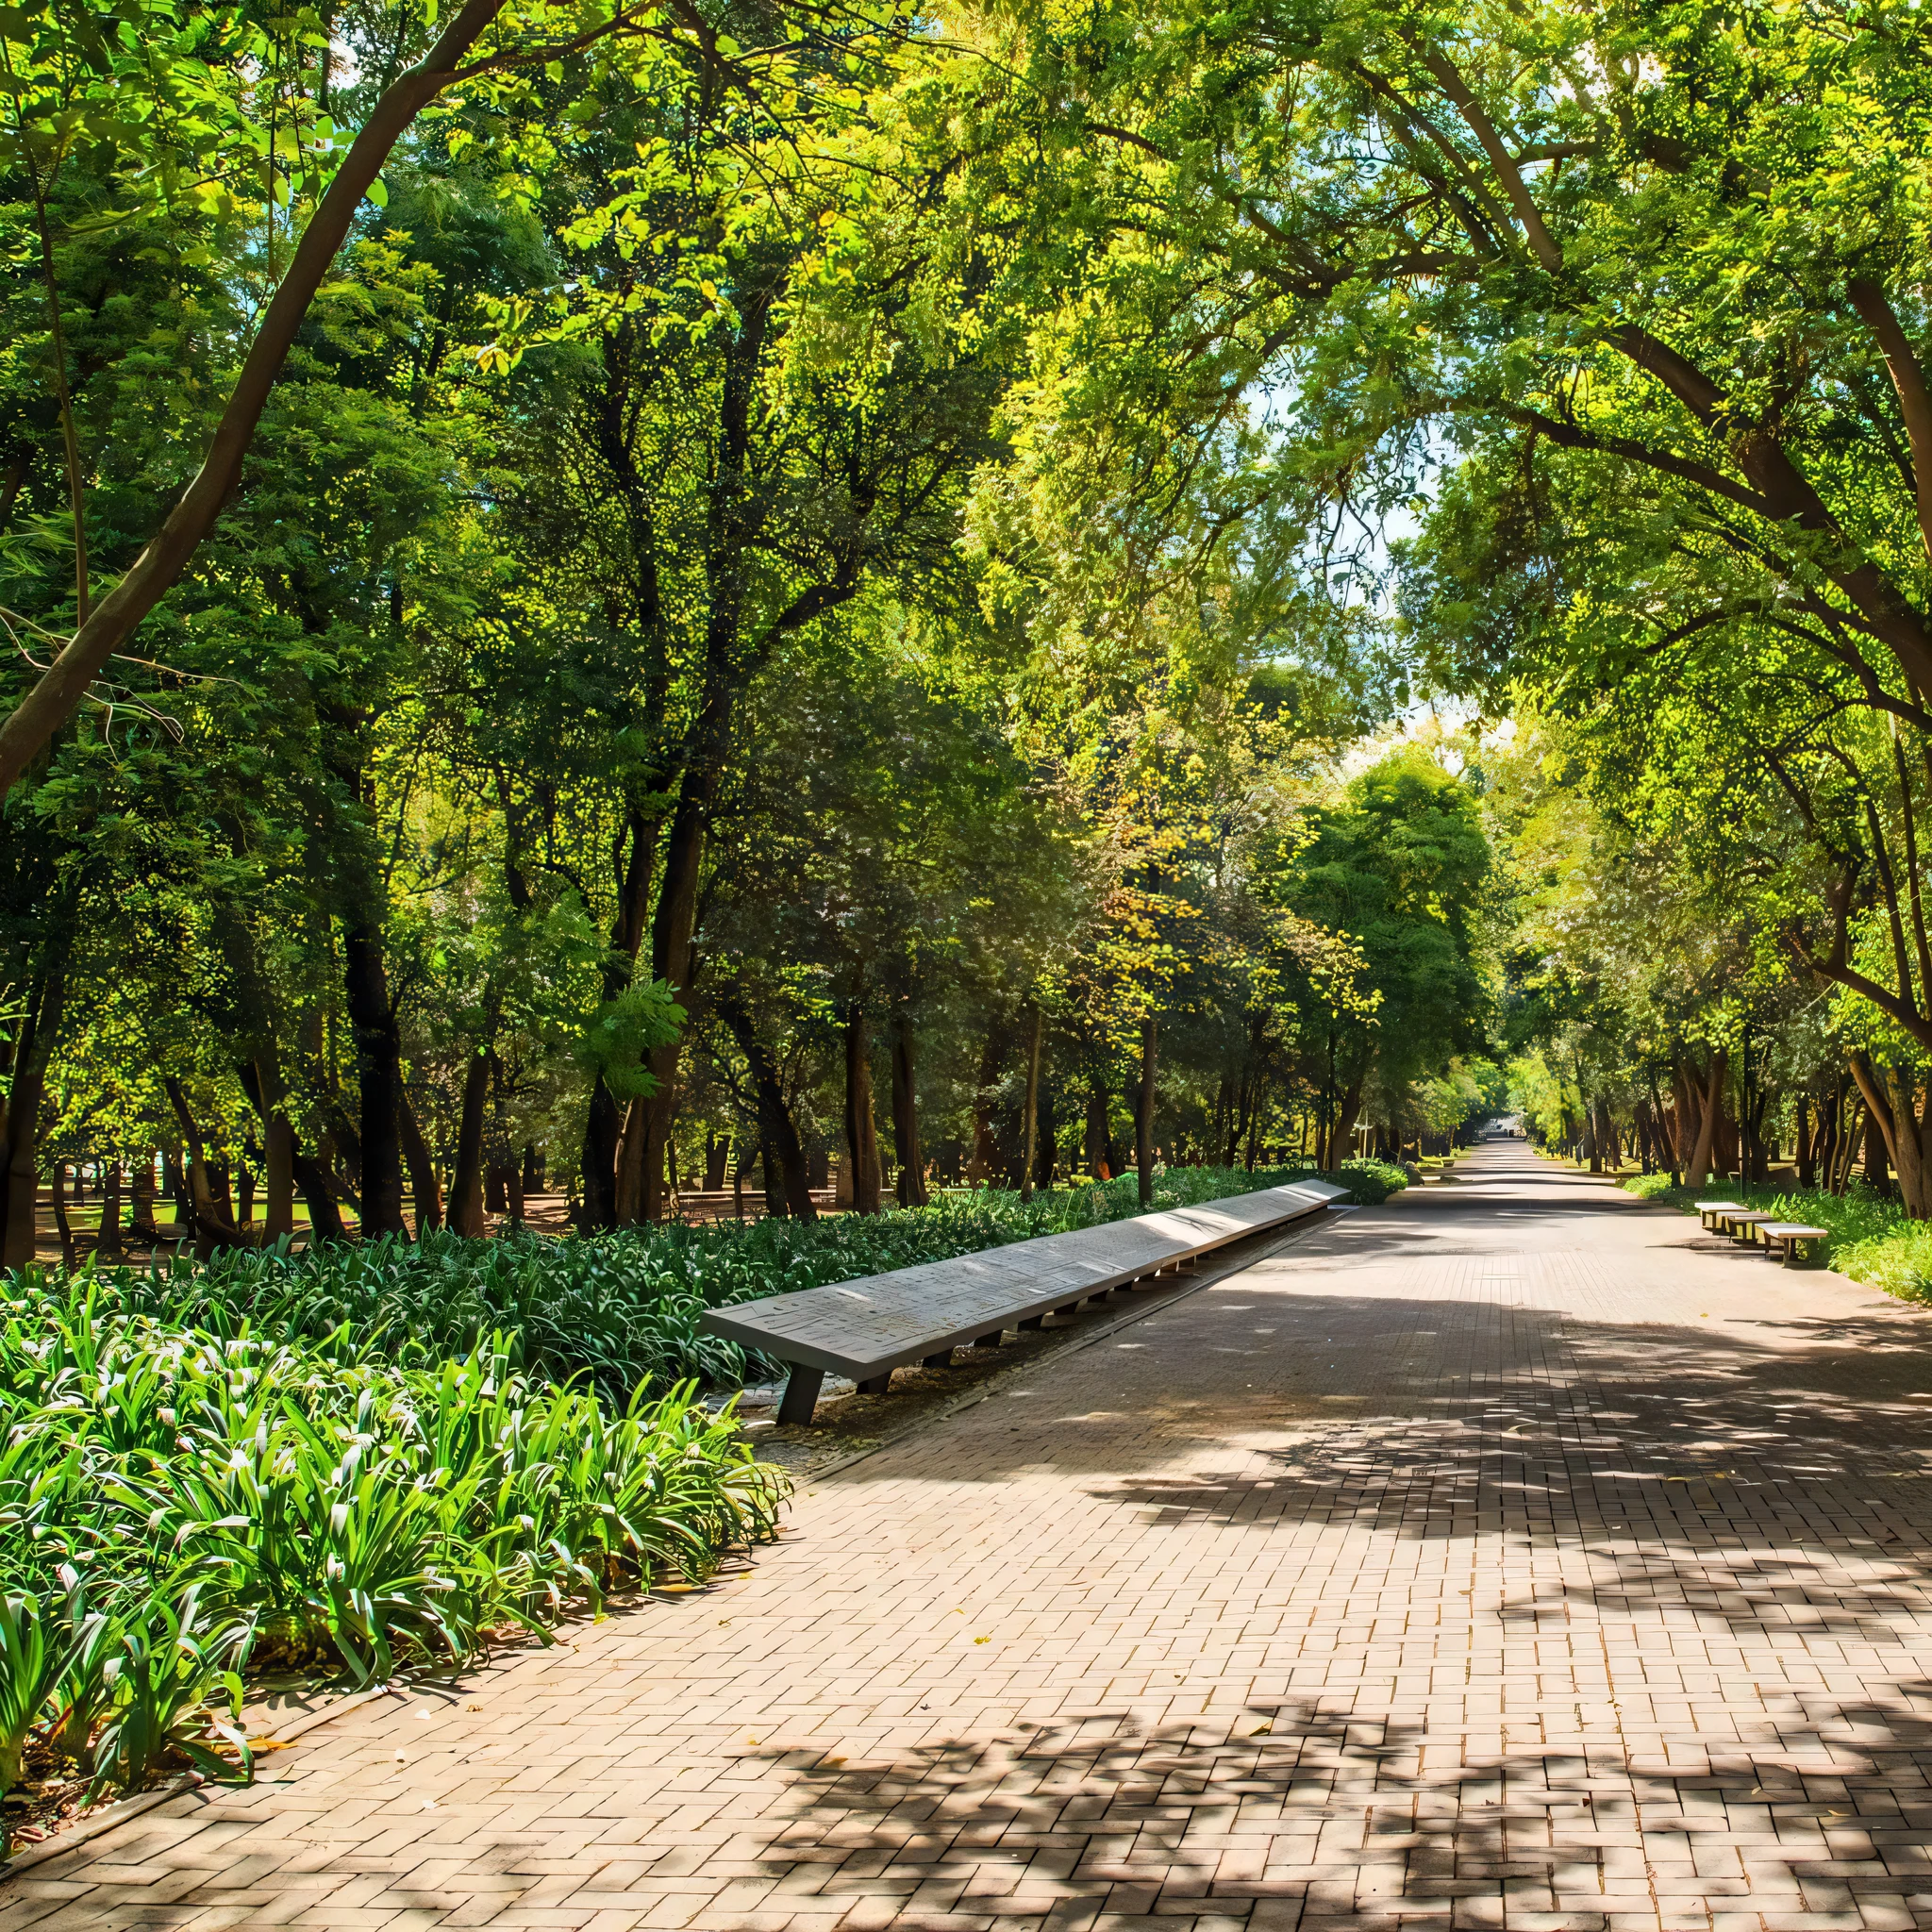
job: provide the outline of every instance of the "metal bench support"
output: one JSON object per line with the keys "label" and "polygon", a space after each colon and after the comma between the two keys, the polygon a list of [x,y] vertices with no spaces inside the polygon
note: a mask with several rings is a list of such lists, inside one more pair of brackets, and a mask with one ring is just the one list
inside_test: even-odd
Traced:
{"label": "metal bench support", "polygon": [[976,1337],[973,1344],[975,1349],[997,1348],[1002,1343],[1004,1330],[996,1330]]}
{"label": "metal bench support", "polygon": [[882,1394],[887,1392],[891,1383],[892,1372],[889,1369],[876,1375],[858,1381],[856,1385],[857,1391],[862,1394]]}
{"label": "metal bench support", "polygon": [[792,1366],[778,1410],[777,1420],[781,1425],[805,1425],[810,1423],[823,1385],[824,1370],[799,1364]]}
{"label": "metal bench support", "polygon": [[939,1369],[950,1366],[952,1360],[953,1351],[949,1348],[921,1357],[921,1366],[926,1369]]}

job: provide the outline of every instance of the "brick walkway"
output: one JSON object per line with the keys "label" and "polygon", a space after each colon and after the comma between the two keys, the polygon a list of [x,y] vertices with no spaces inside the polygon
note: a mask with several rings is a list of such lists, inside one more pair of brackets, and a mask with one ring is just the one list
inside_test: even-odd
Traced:
{"label": "brick walkway", "polygon": [[370,1707],[270,1760],[256,1789],[187,1797],[0,1887],[0,1928],[135,1926],[866,1928],[1358,1928],[1386,1924],[1834,1932],[1932,1923],[1932,1598],[1927,1590],[1932,1364],[1918,1315],[1830,1276],[1788,1274],[1702,1241],[1691,1224],[1500,1146],[1466,1180],[1341,1219],[802,1495],[790,1539],[717,1590],[656,1601],[447,1699]]}

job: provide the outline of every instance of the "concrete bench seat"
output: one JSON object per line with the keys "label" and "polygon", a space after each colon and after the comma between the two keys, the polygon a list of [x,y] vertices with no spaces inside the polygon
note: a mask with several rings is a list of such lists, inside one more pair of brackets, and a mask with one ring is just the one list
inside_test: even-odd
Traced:
{"label": "concrete bench seat", "polygon": [[1824,1244],[1828,1239],[1828,1229],[1806,1224],[1769,1221],[1759,1224],[1757,1231],[1769,1255],[1779,1259],[1785,1268],[1815,1268],[1824,1265]]}
{"label": "concrete bench seat", "polygon": [[1724,1200],[1700,1201],[1693,1204],[1700,1216],[1702,1224],[1707,1231],[1721,1232],[1718,1216],[1734,1211],[1746,1211],[1744,1204]]}
{"label": "concrete bench seat", "polygon": [[787,1364],[790,1374],[777,1419],[787,1424],[809,1423],[826,1372],[850,1375],[863,1393],[884,1392],[894,1368],[914,1364],[943,1366],[957,1346],[997,1347],[1008,1328],[1038,1328],[1049,1315],[1174,1270],[1227,1242],[1318,1214],[1348,1191],[1324,1181],[1307,1181],[1048,1236],[875,1275],[707,1310],[700,1328]]}
{"label": "concrete bench seat", "polygon": [[1719,1230],[1739,1243],[1751,1244],[1756,1241],[1757,1229],[1765,1224],[1774,1222],[1778,1218],[1768,1211],[1740,1208],[1729,1210],[1718,1217]]}

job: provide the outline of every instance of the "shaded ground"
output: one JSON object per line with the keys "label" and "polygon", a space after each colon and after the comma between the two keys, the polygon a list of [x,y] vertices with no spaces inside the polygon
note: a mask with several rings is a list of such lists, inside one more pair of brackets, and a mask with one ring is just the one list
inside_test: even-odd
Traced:
{"label": "shaded ground", "polygon": [[1250,1928],[1385,1924],[1829,1932],[1932,1924],[1932,1356],[1926,1317],[1828,1275],[1787,1273],[1703,1238],[1693,1224],[1504,1145],[1483,1150],[1467,1178],[1341,1217],[1214,1286],[1000,1382],[986,1400],[807,1488],[786,1541],[708,1591],[659,1599],[450,1691],[366,1707],[275,1757],[256,1790],[185,1797],[0,1887],[0,1927],[256,1924],[783,1928]]}

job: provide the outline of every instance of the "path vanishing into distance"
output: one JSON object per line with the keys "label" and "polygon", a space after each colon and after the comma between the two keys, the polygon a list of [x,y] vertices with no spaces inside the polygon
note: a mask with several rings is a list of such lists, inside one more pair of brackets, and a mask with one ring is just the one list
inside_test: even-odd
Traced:
{"label": "path vanishing into distance", "polygon": [[710,1590],[661,1597],[443,1691],[366,1705],[265,1759],[252,1790],[193,1792],[0,1883],[0,1928],[142,1926],[835,1928],[1301,1928],[1367,1924],[1876,1932],[1932,1923],[1932,1319],[1827,1274],[1789,1273],[1506,1141],[1480,1148],[1455,1181],[1331,1219],[1197,1292],[1148,1297],[1146,1318],[997,1385],[989,1398],[806,1489],[782,1541]]}

